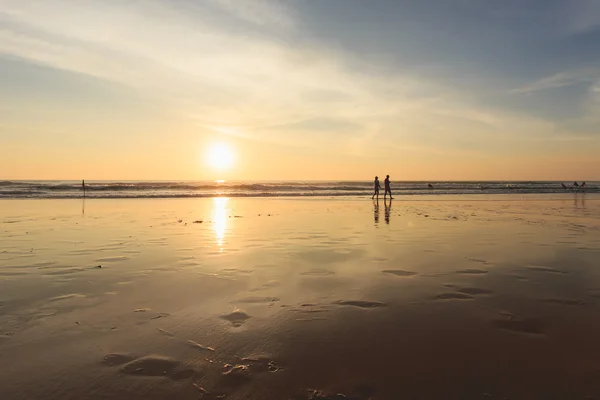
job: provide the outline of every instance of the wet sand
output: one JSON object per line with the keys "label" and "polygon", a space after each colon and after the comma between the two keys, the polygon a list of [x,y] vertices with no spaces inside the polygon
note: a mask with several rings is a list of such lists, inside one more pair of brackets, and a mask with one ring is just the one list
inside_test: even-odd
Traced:
{"label": "wet sand", "polygon": [[51,200],[7,200],[0,203],[0,399],[339,399],[600,399],[600,211],[600,196],[567,194],[554,196],[416,197],[395,199],[391,206],[362,199],[237,199]]}

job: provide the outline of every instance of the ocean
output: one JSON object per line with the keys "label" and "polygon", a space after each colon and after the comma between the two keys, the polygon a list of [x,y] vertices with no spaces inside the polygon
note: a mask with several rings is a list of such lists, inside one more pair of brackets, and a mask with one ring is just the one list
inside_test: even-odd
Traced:
{"label": "ocean", "polygon": [[[224,196],[231,197],[294,197],[323,196],[368,196],[372,194],[373,183],[369,181],[231,181],[225,182],[203,181],[86,181],[86,198],[167,198],[212,197]],[[577,192],[572,183],[565,183],[568,189],[562,189],[561,182],[539,181],[492,181],[404,182],[392,182],[392,191],[395,196],[418,195],[502,194],[542,194],[572,192]],[[63,199],[83,197],[81,181],[0,181],[0,198],[44,198]],[[600,193],[600,182],[586,182],[585,193]]]}

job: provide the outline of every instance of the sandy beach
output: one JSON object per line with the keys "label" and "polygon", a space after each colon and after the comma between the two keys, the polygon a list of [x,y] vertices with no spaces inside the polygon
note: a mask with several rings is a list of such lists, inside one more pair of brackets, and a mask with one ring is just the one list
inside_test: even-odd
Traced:
{"label": "sandy beach", "polygon": [[81,200],[3,200],[0,207],[0,399],[291,399],[295,400],[448,399],[600,399],[600,194],[569,193],[547,196],[449,196],[397,198],[392,204],[356,198],[244,198]]}

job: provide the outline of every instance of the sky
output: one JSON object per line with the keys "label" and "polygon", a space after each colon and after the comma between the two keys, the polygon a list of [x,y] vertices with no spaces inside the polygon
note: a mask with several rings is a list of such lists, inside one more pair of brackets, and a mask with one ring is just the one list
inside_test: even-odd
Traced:
{"label": "sky", "polygon": [[[287,180],[307,179],[371,180],[374,175],[390,174],[393,180],[600,180],[600,0],[90,0],[0,0],[0,179]],[[221,169],[210,150],[228,148],[231,168]]]}

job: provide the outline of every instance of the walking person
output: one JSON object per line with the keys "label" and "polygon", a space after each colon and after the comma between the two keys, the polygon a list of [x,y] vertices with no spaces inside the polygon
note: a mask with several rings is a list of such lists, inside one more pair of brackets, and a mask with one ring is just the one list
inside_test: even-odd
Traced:
{"label": "walking person", "polygon": [[374,193],[372,197],[372,199],[379,196],[380,184],[378,177],[379,176],[376,176],[374,182]]}
{"label": "walking person", "polygon": [[393,199],[391,191],[390,184],[389,175],[387,175],[385,180],[384,181],[384,186],[385,190],[384,195],[384,201],[388,192],[390,196],[390,200]]}

